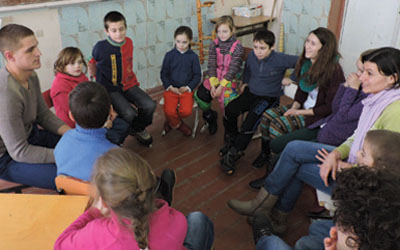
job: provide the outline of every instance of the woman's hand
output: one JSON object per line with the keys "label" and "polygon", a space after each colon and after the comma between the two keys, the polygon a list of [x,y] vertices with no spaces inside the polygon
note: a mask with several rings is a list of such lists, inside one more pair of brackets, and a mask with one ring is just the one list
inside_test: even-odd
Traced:
{"label": "woman's hand", "polygon": [[216,87],[212,85],[211,84],[210,94],[212,98],[215,98],[216,94],[215,96],[216,92]]}
{"label": "woman's hand", "polygon": [[351,168],[354,166],[351,164],[340,160],[338,163],[338,171],[341,172],[343,170],[350,168]]}
{"label": "woman's hand", "polygon": [[344,85],[345,87],[349,87],[354,89],[357,90],[360,88],[361,82],[359,79],[359,78],[356,73],[352,73],[349,75],[348,76]]}
{"label": "woman's hand", "polygon": [[322,150],[318,150],[318,154],[316,155],[316,159],[318,159],[323,164],[318,165],[320,168],[320,175],[322,179],[324,182],[325,186],[328,186],[328,178],[331,171],[332,173],[332,177],[335,181],[336,179],[336,173],[338,168],[340,157],[341,159],[339,151],[335,150],[334,150],[330,153],[325,149],[320,149]]}
{"label": "woman's hand", "polygon": [[284,114],[284,116],[292,116],[299,115],[299,110],[297,109],[291,108],[287,110]]}
{"label": "woman's hand", "polygon": [[330,229],[330,236],[324,239],[324,244],[325,250],[337,250],[337,240],[338,242],[337,228],[335,226]]}

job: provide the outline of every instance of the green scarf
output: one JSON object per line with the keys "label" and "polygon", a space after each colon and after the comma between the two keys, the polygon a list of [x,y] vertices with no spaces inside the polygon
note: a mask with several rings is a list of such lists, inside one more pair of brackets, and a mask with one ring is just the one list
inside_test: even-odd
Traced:
{"label": "green scarf", "polygon": [[300,89],[305,92],[310,92],[315,89],[315,88],[317,85],[317,83],[315,83],[310,85],[309,82],[309,78],[301,77],[307,72],[308,72],[311,66],[312,65],[311,60],[306,60],[303,64],[301,68],[300,75],[301,78],[299,82]]}

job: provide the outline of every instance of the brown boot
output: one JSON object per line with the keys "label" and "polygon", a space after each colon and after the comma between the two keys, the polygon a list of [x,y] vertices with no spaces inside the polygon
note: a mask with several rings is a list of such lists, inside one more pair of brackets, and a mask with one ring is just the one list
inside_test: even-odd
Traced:
{"label": "brown boot", "polygon": [[231,208],[236,212],[242,215],[248,215],[253,216],[256,212],[265,214],[268,217],[272,208],[278,200],[278,196],[272,195],[267,192],[264,187],[262,187],[255,198],[253,200],[247,201],[229,200],[227,205]]}
{"label": "brown boot", "polygon": [[191,137],[192,132],[191,128],[186,124],[182,121],[181,122],[181,123],[179,127],[178,126],[177,130],[181,131],[184,135],[189,137],[190,135]]}
{"label": "brown boot", "polygon": [[287,220],[289,213],[284,212],[279,210],[275,208],[273,208],[271,212],[270,219],[272,226],[274,235],[275,234],[280,235],[286,232],[287,230],[288,222]]}

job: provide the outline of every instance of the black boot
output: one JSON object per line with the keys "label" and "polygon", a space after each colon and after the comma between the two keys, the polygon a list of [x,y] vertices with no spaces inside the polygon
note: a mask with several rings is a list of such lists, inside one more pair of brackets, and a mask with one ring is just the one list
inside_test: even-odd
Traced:
{"label": "black boot", "polygon": [[173,193],[176,180],[176,175],[174,169],[170,169],[168,168],[163,170],[161,175],[158,179],[158,184],[156,190],[156,192],[160,195],[156,197],[158,197],[168,202],[169,206],[171,206],[173,198]]}
{"label": "black boot", "polygon": [[230,134],[225,131],[224,138],[224,146],[220,149],[219,154],[222,157],[227,153],[232,146],[235,139],[235,136],[234,136]]}
{"label": "black boot", "polygon": [[253,161],[252,166],[256,168],[261,168],[268,163],[270,156],[270,141],[268,140],[262,139],[261,141],[262,145],[261,152],[257,158]]}
{"label": "black boot", "polygon": [[249,185],[252,189],[259,190],[264,184],[264,182],[269,173],[273,171],[275,165],[280,156],[280,154],[272,156],[270,159],[269,159],[267,164],[265,173],[262,177],[257,179],[250,182],[249,181]]}
{"label": "black boot", "polygon": [[208,123],[208,128],[210,135],[214,135],[216,133],[218,125],[217,123],[217,119],[218,115],[217,112],[210,109],[206,111],[203,111],[203,116],[204,120]]}
{"label": "black boot", "polygon": [[243,155],[234,147],[230,147],[230,148],[228,151],[221,160],[221,166],[224,171],[227,175],[233,175],[235,171],[235,165],[236,161]]}
{"label": "black boot", "polygon": [[264,236],[269,236],[272,234],[273,230],[272,224],[271,223],[267,216],[263,214],[256,214],[254,217],[252,225],[253,236],[255,244],[257,244],[258,240],[262,238]]}

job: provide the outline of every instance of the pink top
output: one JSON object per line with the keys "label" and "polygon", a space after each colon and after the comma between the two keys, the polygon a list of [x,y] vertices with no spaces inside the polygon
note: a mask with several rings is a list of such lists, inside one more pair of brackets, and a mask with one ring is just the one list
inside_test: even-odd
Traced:
{"label": "pink top", "polygon": [[72,76],[62,73],[57,73],[51,87],[50,94],[55,110],[57,116],[69,126],[72,128],[75,128],[75,122],[70,119],[68,114],[69,112],[69,106],[68,102],[69,98],[69,94],[79,83],[84,82],[89,80],[83,73],[77,77]]}
{"label": "pink top", "polygon": [[[103,217],[99,210],[95,208],[91,208],[86,211],[59,236],[55,244],[54,250],[66,249],[83,250],[101,250],[99,249],[116,250],[127,249],[136,250],[140,249],[134,237],[133,231],[119,222],[114,212],[110,217]],[[162,200],[157,200],[156,203],[159,209],[152,214],[150,218],[149,246],[148,248],[152,250],[183,250],[187,249],[183,245],[187,230],[187,222],[185,216],[180,212],[168,206],[166,202]]]}

